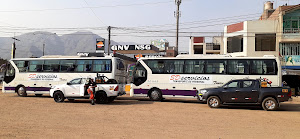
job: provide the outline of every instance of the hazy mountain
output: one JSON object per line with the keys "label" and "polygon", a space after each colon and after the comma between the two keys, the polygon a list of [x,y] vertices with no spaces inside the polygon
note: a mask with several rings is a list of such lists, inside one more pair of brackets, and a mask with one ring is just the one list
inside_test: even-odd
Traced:
{"label": "hazy mountain", "polygon": [[[32,56],[36,56],[39,57],[43,55],[43,44],[45,44],[44,51],[45,55],[75,55],[79,52],[95,52],[96,46],[96,39],[101,37],[91,32],[78,32],[61,36],[59,36],[53,33],[47,32],[31,32],[33,33],[28,33],[18,36],[14,37],[21,41],[16,41],[16,58],[24,58]],[[0,37],[0,57],[6,59],[10,59],[11,55],[11,47],[14,40],[10,37]],[[111,45],[117,45],[118,43],[111,41]],[[105,44],[106,45],[108,44],[106,39]]]}

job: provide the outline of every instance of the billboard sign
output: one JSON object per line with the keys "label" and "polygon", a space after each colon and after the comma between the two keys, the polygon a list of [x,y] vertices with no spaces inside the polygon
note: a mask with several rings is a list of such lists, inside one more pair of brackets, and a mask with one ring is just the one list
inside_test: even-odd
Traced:
{"label": "billboard sign", "polygon": [[103,51],[104,53],[105,43],[105,39],[101,38],[97,38],[99,39],[96,39],[96,51]]}
{"label": "billboard sign", "polygon": [[124,51],[129,50],[153,50],[153,47],[155,46],[151,45],[113,45],[112,47],[111,45],[111,50],[126,50]]}
{"label": "billboard sign", "polygon": [[286,55],[288,56],[284,56],[284,63],[282,64],[285,64],[281,67],[288,69],[300,69],[300,56],[298,55]]}
{"label": "billboard sign", "polygon": [[158,49],[159,47],[159,51],[165,51],[166,47],[170,46],[169,45],[169,42],[165,39],[162,39],[158,40],[153,40],[152,39],[151,44],[157,47]]}

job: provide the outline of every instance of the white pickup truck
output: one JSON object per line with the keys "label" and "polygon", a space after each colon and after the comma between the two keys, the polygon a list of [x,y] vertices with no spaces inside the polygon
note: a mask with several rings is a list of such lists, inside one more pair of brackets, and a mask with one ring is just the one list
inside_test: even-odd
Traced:
{"label": "white pickup truck", "polygon": [[[64,102],[65,99],[68,99],[70,101],[74,101],[74,99],[89,99],[89,95],[87,91],[87,89],[85,85],[87,81],[87,78],[76,78],[64,84],[51,87],[50,92],[50,96],[53,97],[55,102]],[[102,80],[100,84],[97,78],[96,79],[96,85],[94,93],[96,101],[96,103],[101,104],[109,103],[113,101],[118,96],[125,95],[124,86],[121,85],[123,84],[117,84],[116,80],[105,78],[105,80],[102,76]]]}

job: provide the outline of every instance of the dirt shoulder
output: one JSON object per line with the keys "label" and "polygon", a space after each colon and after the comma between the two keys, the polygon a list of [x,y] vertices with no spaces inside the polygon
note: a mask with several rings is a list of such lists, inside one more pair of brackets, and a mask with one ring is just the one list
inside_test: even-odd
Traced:
{"label": "dirt shoulder", "polygon": [[102,105],[90,105],[89,101],[83,100],[77,100],[74,102],[56,103],[49,96],[37,97],[33,96],[25,97],[19,97],[15,94],[5,94],[0,91],[0,138],[99,138],[295,138],[300,137],[300,97],[295,99],[291,102],[286,102],[281,104],[281,108],[277,111],[269,112],[262,110],[258,107],[240,106],[229,106],[216,109],[211,109],[205,104],[198,103],[196,100],[186,99],[168,99],[163,102],[152,102],[147,99],[138,99],[125,96],[119,98],[110,104]]}

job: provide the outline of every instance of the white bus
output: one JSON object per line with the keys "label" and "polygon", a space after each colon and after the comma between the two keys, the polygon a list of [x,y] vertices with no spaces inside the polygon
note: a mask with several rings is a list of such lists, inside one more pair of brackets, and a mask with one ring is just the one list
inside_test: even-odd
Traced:
{"label": "white bus", "polygon": [[142,58],[138,60],[133,77],[133,83],[130,92],[130,96],[147,96],[152,100],[160,100],[164,97],[197,97],[197,90],[204,88],[220,86],[233,79],[239,79],[250,78],[248,79],[266,78],[272,81],[272,86],[282,86],[281,68],[279,59],[274,56],[254,57],[234,57],[223,55],[215,56],[217,55],[188,56],[190,55],[180,55],[174,58]]}
{"label": "white bus", "polygon": [[84,77],[96,77],[98,74],[103,75],[111,79],[115,79],[119,84],[125,84],[126,80],[126,71],[123,60],[119,58],[110,56],[100,57],[90,57],[68,56],[46,56],[39,58],[18,58],[10,60],[6,67],[2,91],[6,93],[15,92],[20,96],[27,96],[27,94],[34,94],[40,96],[43,94],[48,94],[51,87],[56,85],[65,83],[70,80],[75,78]]}

